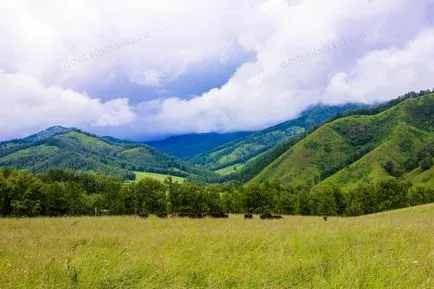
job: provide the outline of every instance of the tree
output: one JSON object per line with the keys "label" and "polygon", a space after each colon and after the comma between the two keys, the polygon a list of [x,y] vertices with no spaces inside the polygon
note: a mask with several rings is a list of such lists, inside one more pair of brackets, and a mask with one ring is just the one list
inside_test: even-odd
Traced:
{"label": "tree", "polygon": [[216,185],[211,185],[205,188],[205,194],[207,206],[207,208],[209,212],[220,212],[224,211],[224,207],[223,202],[221,195],[223,195],[222,190],[222,186]]}
{"label": "tree", "polygon": [[65,189],[63,183],[56,182],[54,183],[44,185],[43,192],[45,197],[44,210],[44,214],[50,216],[59,216],[68,214],[69,209],[68,206],[68,202]]}
{"label": "tree", "polygon": [[92,209],[94,208],[89,208],[82,197],[83,194],[85,194],[85,191],[81,188],[79,184],[75,182],[67,182],[64,187],[66,199],[68,204],[68,215],[72,215],[76,216],[80,215],[91,214],[93,210]]}
{"label": "tree", "polygon": [[421,160],[419,164],[422,171],[425,171],[429,169],[433,166],[432,156],[430,155],[428,155]]}
{"label": "tree", "polygon": [[337,192],[339,189],[331,185],[324,184],[312,190],[311,195],[314,206],[314,213],[318,215],[323,215],[328,216],[333,215],[337,215],[339,210],[339,205],[335,196],[341,194]]}
{"label": "tree", "polygon": [[289,189],[282,192],[280,208],[281,209],[281,213],[286,214],[295,214],[298,212],[299,204],[299,200],[297,196],[292,190],[292,188]]}
{"label": "tree", "polygon": [[246,187],[244,197],[244,211],[248,212],[263,213],[272,211],[273,207],[273,195],[268,191],[263,188],[268,188],[267,184],[263,186],[256,184]]}
{"label": "tree", "polygon": [[313,206],[311,197],[312,195],[309,191],[309,189],[305,186],[297,186],[294,190],[296,198],[298,202],[297,214],[306,215],[315,214]]}
{"label": "tree", "polygon": [[375,186],[369,183],[360,183],[353,189],[348,192],[347,202],[347,206],[345,210],[345,214],[349,216],[356,216],[360,215],[373,213],[378,211],[378,199],[376,190]]}
{"label": "tree", "polygon": [[10,215],[12,210],[11,205],[11,201],[9,195],[9,190],[7,182],[7,178],[4,175],[5,170],[1,170],[3,171],[0,171],[0,215],[5,216],[6,216]]}
{"label": "tree", "polygon": [[429,203],[434,202],[434,189],[420,186],[416,186],[411,188],[408,192],[408,199],[409,205],[414,206]]}
{"label": "tree", "polygon": [[10,203],[10,214],[16,216],[37,216],[41,214],[41,203],[43,202],[42,189],[43,184],[41,180],[32,174],[21,171],[14,171],[8,176],[5,191],[6,189],[7,198]]}
{"label": "tree", "polygon": [[410,188],[411,184],[407,182],[398,180],[395,178],[390,178],[388,179],[382,180],[376,184],[376,189],[378,196],[378,211],[391,210],[400,208],[404,207],[408,205],[407,194],[409,188]]}
{"label": "tree", "polygon": [[398,177],[400,176],[405,172],[399,168],[393,161],[389,160],[383,167],[391,176]]}
{"label": "tree", "polygon": [[136,183],[135,188],[136,195],[138,207],[140,211],[145,211],[154,213],[159,212],[166,212],[166,201],[165,188],[163,184],[159,181],[153,178],[145,178]]}

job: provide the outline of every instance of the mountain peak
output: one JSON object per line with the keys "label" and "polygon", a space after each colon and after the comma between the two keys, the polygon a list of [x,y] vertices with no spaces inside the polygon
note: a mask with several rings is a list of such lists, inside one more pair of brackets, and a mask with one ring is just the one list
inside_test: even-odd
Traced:
{"label": "mountain peak", "polygon": [[70,128],[58,125],[54,126],[52,126],[44,130],[46,132],[65,132],[73,129],[75,128]]}
{"label": "mountain peak", "polygon": [[68,128],[61,126],[53,126],[34,134],[29,136],[24,139],[26,140],[33,141],[37,141],[46,139],[51,137],[55,135],[65,133],[69,131],[74,130],[74,128]]}

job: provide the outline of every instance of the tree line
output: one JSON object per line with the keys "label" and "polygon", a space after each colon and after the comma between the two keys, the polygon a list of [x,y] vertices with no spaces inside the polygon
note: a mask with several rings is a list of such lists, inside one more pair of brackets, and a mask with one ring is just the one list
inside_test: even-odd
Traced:
{"label": "tree line", "polygon": [[408,182],[391,177],[375,183],[362,183],[345,193],[336,185],[325,185],[311,189],[302,186],[294,187],[283,187],[279,181],[269,181],[259,184],[240,186],[233,184],[224,184],[204,185],[187,182],[181,183],[175,182],[169,177],[162,182],[151,178],[146,178],[137,182],[126,182],[116,178],[90,173],[81,173],[63,169],[51,169],[47,173],[37,174],[8,168],[0,169],[0,216],[68,216],[93,215],[105,212],[111,215],[132,215],[141,212],[157,213],[162,212],[198,212],[209,213],[216,212],[239,213],[270,213],[312,215],[331,215],[354,216],[427,203],[434,202],[434,189],[420,186],[413,186]]}

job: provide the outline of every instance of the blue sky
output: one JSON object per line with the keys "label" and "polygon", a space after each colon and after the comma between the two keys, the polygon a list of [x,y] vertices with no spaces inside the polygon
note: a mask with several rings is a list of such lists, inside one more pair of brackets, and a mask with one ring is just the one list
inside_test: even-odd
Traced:
{"label": "blue sky", "polygon": [[95,133],[133,139],[155,138],[163,135],[260,129],[297,116],[303,110],[318,103],[339,104],[350,102],[370,103],[388,100],[408,91],[434,87],[434,0],[237,0],[197,0],[53,1],[0,1],[0,31],[2,46],[0,55],[0,140],[24,136],[53,125],[73,126]]}
{"label": "blue sky", "polygon": [[183,99],[190,99],[198,96],[214,88],[223,86],[231,77],[239,66],[252,59],[254,55],[247,53],[238,55],[232,62],[225,63],[221,63],[214,61],[199,64],[189,68],[186,72],[173,79],[166,80],[163,85],[157,87],[149,86],[145,86],[137,83],[133,83],[128,80],[128,75],[120,75],[116,77],[116,81],[109,83],[85,84],[81,87],[76,87],[77,90],[84,90],[93,95],[97,95],[105,100],[114,99],[121,95],[127,95],[129,100],[130,104],[134,105],[144,101],[149,101],[162,98],[169,96],[176,96]]}

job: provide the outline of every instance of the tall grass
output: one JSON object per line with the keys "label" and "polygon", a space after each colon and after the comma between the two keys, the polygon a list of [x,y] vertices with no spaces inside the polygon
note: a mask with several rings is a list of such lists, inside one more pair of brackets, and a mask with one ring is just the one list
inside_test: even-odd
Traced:
{"label": "tall grass", "polygon": [[122,217],[44,218],[26,219],[0,219],[0,288],[234,288],[434,288],[434,204],[357,218],[330,218],[326,223],[319,217],[288,216],[281,220],[260,220],[256,215],[254,220],[245,220],[239,215],[231,215],[229,219],[207,219],[199,220]]}

